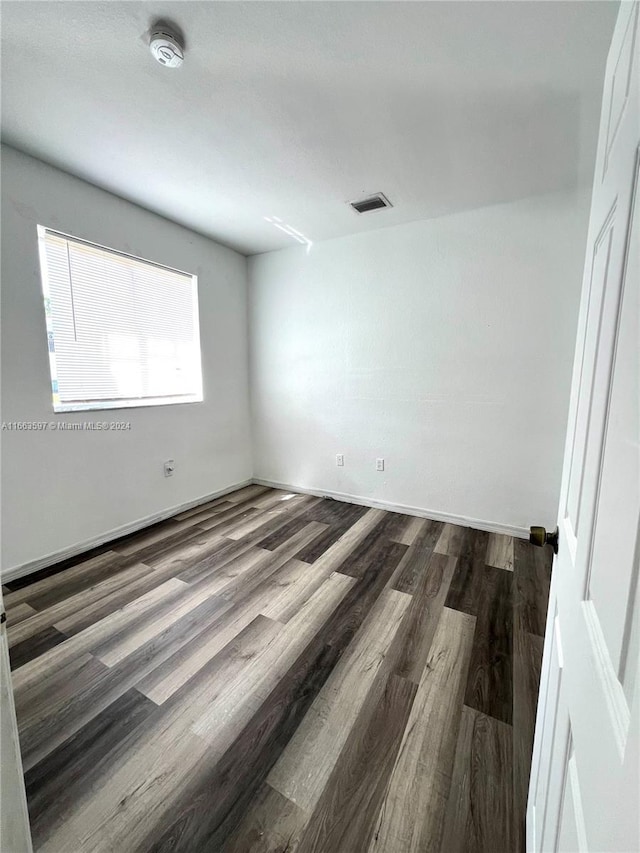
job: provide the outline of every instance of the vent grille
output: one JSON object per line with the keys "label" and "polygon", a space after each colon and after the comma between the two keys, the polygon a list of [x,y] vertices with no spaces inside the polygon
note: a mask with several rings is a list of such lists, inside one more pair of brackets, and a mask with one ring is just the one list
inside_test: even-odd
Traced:
{"label": "vent grille", "polygon": [[381,193],[377,193],[365,199],[349,203],[350,205],[357,213],[365,213],[384,208],[392,207],[392,205],[386,197]]}

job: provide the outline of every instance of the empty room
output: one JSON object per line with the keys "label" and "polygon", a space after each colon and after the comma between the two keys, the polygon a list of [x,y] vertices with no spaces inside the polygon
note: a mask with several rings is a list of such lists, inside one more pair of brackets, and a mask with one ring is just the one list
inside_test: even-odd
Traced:
{"label": "empty room", "polygon": [[1,0],[1,342],[0,851],[14,853],[640,853],[640,1],[626,0]]}

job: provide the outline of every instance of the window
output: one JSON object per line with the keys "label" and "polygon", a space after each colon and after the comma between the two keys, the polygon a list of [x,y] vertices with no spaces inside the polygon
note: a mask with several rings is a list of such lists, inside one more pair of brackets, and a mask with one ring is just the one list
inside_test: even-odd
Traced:
{"label": "window", "polygon": [[46,319],[54,412],[159,405],[203,401],[196,276],[108,249],[38,226],[39,250]]}

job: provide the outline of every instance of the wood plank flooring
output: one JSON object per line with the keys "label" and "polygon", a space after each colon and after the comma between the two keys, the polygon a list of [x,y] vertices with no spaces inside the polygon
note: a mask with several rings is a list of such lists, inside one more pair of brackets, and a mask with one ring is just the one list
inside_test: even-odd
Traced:
{"label": "wood plank flooring", "polygon": [[525,850],[524,821],[552,554],[510,537],[320,498],[250,486],[4,587],[13,677],[34,849],[54,853],[184,851],[202,853],[518,853]]}

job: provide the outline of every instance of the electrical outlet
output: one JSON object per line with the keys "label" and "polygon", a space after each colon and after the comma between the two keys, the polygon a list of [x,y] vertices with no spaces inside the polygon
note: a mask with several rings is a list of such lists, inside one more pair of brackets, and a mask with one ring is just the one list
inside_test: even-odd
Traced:
{"label": "electrical outlet", "polygon": [[344,466],[344,455],[342,454],[337,454],[336,457],[336,465],[340,467]]}
{"label": "electrical outlet", "polygon": [[173,475],[175,468],[175,464],[173,459],[164,462],[164,476],[169,477]]}
{"label": "electrical outlet", "polygon": [[376,461],[376,471],[380,472],[384,471],[384,458],[377,458]]}

